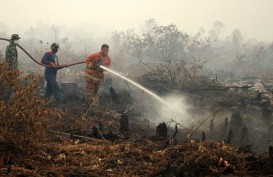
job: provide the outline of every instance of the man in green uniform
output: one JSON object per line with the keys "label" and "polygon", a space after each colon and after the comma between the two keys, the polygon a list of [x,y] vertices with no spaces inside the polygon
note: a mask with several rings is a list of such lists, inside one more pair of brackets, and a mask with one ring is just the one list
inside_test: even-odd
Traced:
{"label": "man in green uniform", "polygon": [[6,48],[5,56],[6,62],[9,66],[11,68],[18,69],[18,55],[16,47],[16,44],[18,44],[18,41],[20,38],[18,34],[12,34],[11,36],[10,43]]}
{"label": "man in green uniform", "polygon": [[[11,37],[10,41],[9,39],[10,44],[6,47],[5,56],[5,61],[9,67],[9,68],[18,70],[18,55],[16,47],[16,44],[18,44],[18,41],[20,38],[18,34],[12,34]],[[3,88],[4,92],[4,99],[6,102],[9,101],[12,94],[12,89],[11,85],[6,85],[6,88]]]}
{"label": "man in green uniform", "polygon": [[2,61],[4,57],[2,53],[2,50],[0,50],[0,63]]}

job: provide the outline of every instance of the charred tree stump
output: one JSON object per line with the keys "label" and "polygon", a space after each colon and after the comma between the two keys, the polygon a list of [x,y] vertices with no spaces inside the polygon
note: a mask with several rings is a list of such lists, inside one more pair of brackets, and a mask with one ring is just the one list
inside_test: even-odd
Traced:
{"label": "charred tree stump", "polygon": [[229,123],[228,118],[227,116],[224,121],[223,132],[223,138],[225,138],[227,136]]}
{"label": "charred tree stump", "polygon": [[120,125],[119,132],[124,133],[130,132],[129,131],[129,119],[127,115],[123,114],[121,117],[120,121]]}
{"label": "charred tree stump", "polygon": [[176,123],[175,128],[175,130],[171,138],[168,139],[165,144],[170,145],[168,144],[176,145],[177,143],[176,136],[178,132],[178,128]]}
{"label": "charred tree stump", "polygon": [[206,132],[202,131],[202,141],[203,143],[206,139],[205,133]]}
{"label": "charred tree stump", "polygon": [[271,125],[268,129],[268,138],[269,140],[273,140],[272,138],[273,136],[273,125]]}
{"label": "charred tree stump", "polygon": [[102,123],[103,122],[98,122],[99,129],[100,131],[104,131],[104,127]]}
{"label": "charred tree stump", "polygon": [[105,77],[103,84],[104,84],[104,88],[103,86],[105,92],[107,92],[112,85],[112,78],[108,77],[106,79]]}
{"label": "charred tree stump", "polygon": [[269,156],[268,169],[271,170],[273,165],[273,146],[269,146]]}
{"label": "charred tree stump", "polygon": [[248,131],[247,127],[243,127],[242,131],[241,140],[240,139],[241,145],[247,145],[249,141],[248,136]]}
{"label": "charred tree stump", "polygon": [[175,126],[175,131],[172,137],[173,138],[175,138],[178,132],[177,123]]}
{"label": "charred tree stump", "polygon": [[118,97],[113,87],[110,87],[110,90],[112,101],[116,103],[118,101]]}
{"label": "charred tree stump", "polygon": [[230,125],[229,129],[232,129],[233,133],[232,141],[233,140],[237,142],[238,141],[239,143],[241,136],[240,138],[241,132],[241,131],[244,126],[243,120],[240,114],[240,111],[236,110],[238,111],[234,111],[231,115],[230,121]]}
{"label": "charred tree stump", "polygon": [[267,119],[271,119],[272,117],[272,110],[267,108],[264,108],[263,111],[262,116],[263,114],[263,118]]}
{"label": "charred tree stump", "polygon": [[273,146],[269,146],[269,157],[271,160],[272,162],[273,160]]}
{"label": "charred tree stump", "polygon": [[228,121],[228,117],[225,118],[224,127],[225,131],[227,131],[228,126],[229,122]]}
{"label": "charred tree stump", "polygon": [[231,144],[231,143],[233,136],[233,131],[234,130],[230,129],[227,139],[226,143]]}
{"label": "charred tree stump", "polygon": [[101,135],[97,127],[93,126],[92,131],[92,135],[91,133],[92,137],[97,138],[101,138]]}
{"label": "charred tree stump", "polygon": [[210,128],[209,126],[210,132],[210,138],[211,140],[213,136],[213,132],[214,126],[213,119],[211,119],[210,122]]}
{"label": "charred tree stump", "polygon": [[161,123],[157,126],[156,135],[157,138],[167,138],[167,126],[164,121],[163,123]]}

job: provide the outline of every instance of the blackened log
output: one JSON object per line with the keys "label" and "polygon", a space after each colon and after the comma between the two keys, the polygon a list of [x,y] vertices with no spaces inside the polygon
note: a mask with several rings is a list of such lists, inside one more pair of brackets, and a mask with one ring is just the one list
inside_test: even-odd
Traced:
{"label": "blackened log", "polygon": [[231,144],[231,143],[233,136],[233,131],[234,130],[230,129],[226,143]]}
{"label": "blackened log", "polygon": [[205,133],[206,132],[202,131],[202,141],[203,143],[206,139]]}
{"label": "blackened log", "polygon": [[243,127],[242,129],[241,142],[240,140],[241,144],[242,145],[247,145],[249,141],[248,136],[248,131],[247,127]]}
{"label": "blackened log", "polygon": [[110,89],[111,97],[113,102],[117,102],[118,101],[118,97],[113,87],[110,87]]}
{"label": "blackened log", "polygon": [[93,126],[92,131],[92,137],[97,138],[101,138],[101,135],[97,127]]}
{"label": "blackened log", "polygon": [[121,116],[120,123],[119,133],[120,132],[129,132],[129,120],[128,115],[124,114]]}
{"label": "blackened log", "polygon": [[156,135],[157,138],[167,138],[167,126],[164,121],[163,123],[161,123],[157,126]]}

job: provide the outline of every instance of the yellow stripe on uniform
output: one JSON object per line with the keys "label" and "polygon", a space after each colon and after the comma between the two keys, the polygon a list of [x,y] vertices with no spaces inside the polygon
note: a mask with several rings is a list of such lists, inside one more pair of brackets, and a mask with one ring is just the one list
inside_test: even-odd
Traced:
{"label": "yellow stripe on uniform", "polygon": [[85,78],[86,76],[87,78],[92,79],[96,81],[101,81],[102,79],[92,76],[84,72],[83,74]]}

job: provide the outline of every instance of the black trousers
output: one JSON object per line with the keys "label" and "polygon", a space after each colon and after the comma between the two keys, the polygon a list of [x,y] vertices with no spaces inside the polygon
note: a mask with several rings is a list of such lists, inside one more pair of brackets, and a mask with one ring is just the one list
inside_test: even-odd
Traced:
{"label": "black trousers", "polygon": [[50,75],[45,75],[45,77],[47,84],[46,82],[46,87],[45,98],[49,100],[52,95],[53,93],[55,98],[55,99],[58,104],[61,100],[60,91],[59,86],[56,79],[56,75],[52,74]]}

